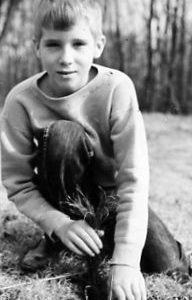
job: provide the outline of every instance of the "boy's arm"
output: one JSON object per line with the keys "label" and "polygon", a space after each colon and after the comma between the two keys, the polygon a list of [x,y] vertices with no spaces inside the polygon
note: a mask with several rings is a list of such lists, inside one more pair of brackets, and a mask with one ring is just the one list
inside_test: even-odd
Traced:
{"label": "boy's arm", "polygon": [[[42,197],[34,180],[34,159],[36,159],[36,154],[37,150],[32,140],[32,135],[25,133],[17,128],[13,127],[7,119],[3,116],[2,123],[1,137],[2,153],[2,175],[3,183],[7,190],[8,194],[8,198],[14,202],[19,210],[35,222],[40,225],[43,230],[54,240],[54,234],[59,238],[64,245],[77,254],[82,255],[86,254],[92,256],[99,253],[102,246],[102,243],[97,233],[84,221],[73,221],[65,214],[55,209]],[[24,123],[24,119],[22,119],[22,123]]]}
{"label": "boy's arm", "polygon": [[119,204],[117,214],[115,236],[115,247],[111,263],[121,265],[127,265],[139,269],[142,250],[145,242],[147,229],[148,211],[148,186],[149,182],[148,157],[145,133],[142,117],[138,107],[137,99],[134,87],[131,81],[128,77],[125,77],[121,84],[114,91],[110,122],[111,126],[111,136],[117,168],[117,175],[116,180],[119,198]]}
{"label": "boy's arm", "polygon": [[[1,152],[2,174],[2,181],[7,191],[9,199],[14,202],[19,210],[35,222],[40,225],[43,230],[51,237],[52,232],[66,223],[70,220],[69,217],[58,211],[48,204],[42,196],[34,182],[34,178],[35,176],[33,168],[33,163],[36,157],[37,150],[33,141],[32,135],[15,126],[13,126],[14,118],[14,111],[12,111],[12,119],[8,121],[7,115],[3,115],[1,122]],[[18,126],[19,122],[23,124],[26,122],[25,118],[20,114],[21,120],[16,121]]]}

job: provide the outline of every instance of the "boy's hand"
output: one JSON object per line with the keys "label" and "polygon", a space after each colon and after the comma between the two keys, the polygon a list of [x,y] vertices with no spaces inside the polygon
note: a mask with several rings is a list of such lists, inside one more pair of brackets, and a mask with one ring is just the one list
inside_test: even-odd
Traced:
{"label": "boy's hand", "polygon": [[67,224],[64,225],[56,230],[56,234],[60,239],[63,244],[69,249],[79,255],[84,255],[95,256],[95,254],[99,254],[102,247],[103,247],[102,242],[99,236],[101,236],[103,232],[98,233],[84,221],[82,220],[78,220],[80,221],[71,221]]}
{"label": "boy's hand", "polygon": [[146,291],[144,279],[142,273],[138,270],[128,266],[117,265],[113,265],[111,266],[110,275],[110,283],[109,300],[113,299],[122,300],[146,300]]}

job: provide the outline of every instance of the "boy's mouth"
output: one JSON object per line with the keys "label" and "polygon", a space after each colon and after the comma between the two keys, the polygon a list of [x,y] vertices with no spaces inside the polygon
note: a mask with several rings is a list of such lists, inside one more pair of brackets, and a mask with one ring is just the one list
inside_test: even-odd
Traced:
{"label": "boy's mouth", "polygon": [[60,70],[62,71],[57,71],[58,74],[64,76],[69,76],[76,73],[76,71],[71,70],[73,71],[66,71]]}

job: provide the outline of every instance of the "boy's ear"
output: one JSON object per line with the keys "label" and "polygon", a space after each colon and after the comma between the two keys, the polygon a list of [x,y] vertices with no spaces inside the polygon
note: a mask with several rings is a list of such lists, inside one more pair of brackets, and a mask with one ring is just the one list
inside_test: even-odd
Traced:
{"label": "boy's ear", "polygon": [[39,42],[34,38],[33,37],[33,42],[35,54],[36,54],[37,58],[40,58]]}
{"label": "boy's ear", "polygon": [[100,57],[104,49],[106,42],[106,37],[103,35],[101,35],[101,36],[97,38],[96,42],[95,53],[94,58],[97,59]]}

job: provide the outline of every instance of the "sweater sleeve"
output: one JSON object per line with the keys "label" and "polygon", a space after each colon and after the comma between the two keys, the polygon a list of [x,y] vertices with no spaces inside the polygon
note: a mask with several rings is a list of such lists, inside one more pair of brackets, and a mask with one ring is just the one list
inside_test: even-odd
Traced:
{"label": "sweater sleeve", "polygon": [[148,216],[148,193],[149,177],[148,154],[144,126],[142,117],[138,107],[137,99],[134,86],[131,80],[126,76],[114,91],[110,122],[111,128],[111,138],[112,140],[117,172],[116,181],[119,198],[119,204],[117,212],[115,235],[115,246],[111,264],[125,264],[139,269],[142,250],[146,239]]}
{"label": "sweater sleeve", "polygon": [[13,201],[20,212],[26,215],[39,225],[49,236],[59,227],[69,220],[68,216],[67,216],[53,208],[42,196],[37,187],[34,180],[35,175],[34,170],[34,163],[37,153],[37,148],[34,143],[32,134],[27,127],[28,127],[26,113],[24,113],[23,109],[14,104],[7,107],[5,106],[4,112],[1,121],[1,155],[2,177],[2,182],[5,187],[6,188],[9,200]]}

